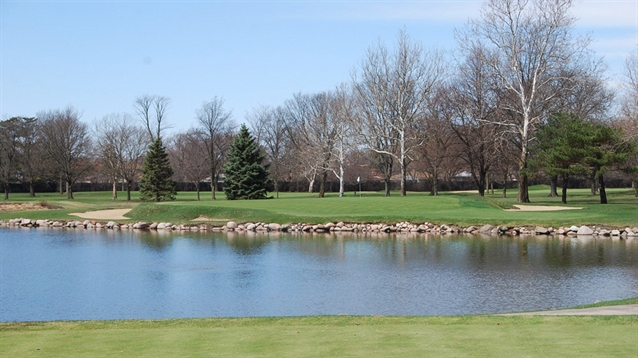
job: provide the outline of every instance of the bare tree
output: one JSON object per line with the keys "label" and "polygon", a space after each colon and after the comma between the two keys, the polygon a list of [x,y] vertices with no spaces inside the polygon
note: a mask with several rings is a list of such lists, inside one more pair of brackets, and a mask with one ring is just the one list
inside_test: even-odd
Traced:
{"label": "bare tree", "polygon": [[173,137],[169,150],[169,157],[175,169],[175,175],[180,181],[193,183],[195,187],[198,201],[200,200],[200,186],[202,182],[210,172],[210,163],[207,156],[201,155],[201,153],[208,151],[206,138],[207,134],[200,130],[196,129],[192,129],[185,133],[180,133]]}
{"label": "bare tree", "polygon": [[[621,104],[620,119],[614,125],[623,129],[624,139],[633,143],[638,148],[638,52],[635,52],[628,57],[625,63],[625,78],[623,95],[621,98]],[[638,197],[638,152],[634,152],[628,161],[629,166],[626,172],[631,181],[636,197]]]}
{"label": "bare tree", "polygon": [[509,92],[505,97],[510,101],[502,106],[513,114],[494,121],[515,132],[518,136],[520,152],[519,161],[519,184],[518,202],[529,202],[528,185],[528,163],[529,147],[534,131],[555,99],[565,92],[572,92],[571,79],[576,69],[590,57],[587,47],[590,42],[588,38],[574,38],[571,30],[576,19],[568,14],[573,0],[489,0],[485,3],[480,20],[470,21],[466,30],[458,34],[460,46],[486,48],[480,58],[490,70],[495,78],[499,87]]}
{"label": "bare tree", "polygon": [[39,134],[39,122],[37,118],[28,118],[23,121],[20,147],[21,151],[21,159],[19,169],[19,177],[21,182],[29,186],[29,195],[35,198],[35,183],[43,178],[44,170],[44,161],[41,149],[41,142]]}
{"label": "bare tree", "polygon": [[40,127],[42,139],[42,145],[47,160],[51,162],[55,171],[66,184],[67,199],[73,199],[72,185],[92,168],[92,164],[90,155],[91,151],[91,141],[87,125],[79,121],[80,116],[79,112],[74,108],[70,106],[62,110],[51,111],[43,113],[37,117],[44,119]]}
{"label": "bare tree", "polygon": [[4,201],[9,199],[10,186],[12,182],[18,181],[19,173],[19,169],[23,163],[29,161],[31,158],[26,157],[23,152],[24,148],[23,144],[25,139],[26,131],[34,122],[36,118],[13,117],[4,121],[0,121],[0,183],[4,188]]}
{"label": "bare tree", "polygon": [[255,109],[248,119],[251,124],[252,132],[267,154],[269,163],[269,170],[273,178],[274,187],[277,199],[279,196],[279,183],[283,176],[284,164],[290,153],[291,142],[288,134],[289,128],[289,112],[283,107],[273,108],[263,106]]}
{"label": "bare tree", "polygon": [[212,201],[216,199],[217,182],[220,173],[223,154],[221,150],[229,133],[233,131],[232,114],[223,109],[224,101],[222,98],[214,97],[211,101],[205,102],[201,105],[203,106],[196,111],[196,116],[204,135],[206,151],[209,163],[209,170],[211,181],[211,195]]}
{"label": "bare tree", "polygon": [[442,106],[447,106],[449,123],[462,148],[459,158],[464,162],[478,190],[480,196],[484,196],[487,183],[488,172],[497,159],[496,151],[500,138],[498,127],[494,122],[498,120],[501,97],[496,82],[489,69],[481,59],[486,56],[482,53],[486,50],[481,47],[465,47],[463,50],[465,55],[458,67],[458,74],[454,79],[450,88],[440,93],[439,100]]}
{"label": "bare tree", "polygon": [[131,201],[131,190],[132,184],[140,175],[144,159],[144,155],[150,143],[147,133],[144,129],[133,124],[130,115],[125,114],[114,114],[104,117],[102,121],[96,124],[95,130],[97,135],[96,149],[98,157],[106,168],[109,175],[113,181],[113,199],[117,199],[117,182],[121,180],[126,184],[127,201]]}
{"label": "bare tree", "polygon": [[332,172],[339,181],[339,196],[343,197],[345,193],[345,179],[346,175],[345,170],[348,154],[354,145],[353,139],[355,136],[351,129],[356,128],[355,119],[355,109],[352,102],[353,96],[352,89],[343,83],[335,91],[335,96],[331,107],[332,115],[335,119],[333,124],[336,131],[333,149],[334,153],[332,157],[335,162],[331,167]]}
{"label": "bare tree", "polygon": [[[382,43],[375,48],[370,48],[361,66],[360,76],[356,72],[353,76],[355,90],[358,95],[367,145],[377,153],[393,157],[398,162],[401,172],[401,195],[406,195],[406,179],[408,163],[413,159],[413,153],[421,144],[413,135],[414,124],[423,111],[426,103],[434,88],[442,79],[444,71],[443,60],[436,51],[426,52],[419,43],[411,41],[405,31],[400,31],[396,50],[391,55]],[[385,195],[390,195],[387,189]]]}
{"label": "bare tree", "polygon": [[168,97],[153,95],[154,96],[146,95],[139,97],[135,100],[134,107],[137,114],[148,132],[150,139],[150,143],[161,137],[162,131],[170,127],[166,125],[165,121],[166,113],[170,106],[170,100]]}
{"label": "bare tree", "polygon": [[[335,142],[338,130],[337,117],[332,109],[334,98],[334,94],[326,92],[310,95],[298,94],[294,96],[293,100],[288,102],[288,109],[290,116],[290,122],[289,137],[306,164],[306,173],[313,173],[312,179],[315,173],[319,174],[320,184],[318,197],[325,197],[325,186],[329,172],[331,171],[330,166],[333,159]],[[313,178],[310,184],[312,189]]]}

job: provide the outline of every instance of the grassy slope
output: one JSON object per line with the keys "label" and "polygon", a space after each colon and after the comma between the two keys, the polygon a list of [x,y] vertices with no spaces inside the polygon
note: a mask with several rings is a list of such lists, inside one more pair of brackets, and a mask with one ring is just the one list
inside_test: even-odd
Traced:
{"label": "grassy slope", "polygon": [[430,317],[385,317],[319,316],[315,317],[217,319],[194,319],[146,321],[54,322],[46,323],[0,324],[0,356],[66,356],[132,356],[141,357],[250,356],[273,357],[326,356],[444,356],[467,357],[487,356],[500,357],[513,356],[536,357],[626,357],[635,356],[638,348],[638,316],[600,317],[587,316],[581,317],[506,317],[484,316]]}
{"label": "grassy slope", "polygon": [[[499,193],[482,198],[474,193],[445,193],[434,198],[424,193],[411,193],[406,197],[395,196],[385,197],[378,193],[367,193],[363,197],[347,196],[341,199],[334,193],[323,199],[315,198],[314,194],[302,193],[281,193],[279,199],[255,201],[227,201],[219,193],[220,200],[214,201],[208,200],[208,192],[203,195],[204,200],[196,202],[194,193],[179,193],[177,202],[147,203],[116,201],[111,200],[109,192],[76,193],[76,199],[72,201],[61,199],[58,194],[41,194],[35,201],[46,201],[50,204],[61,206],[65,209],[14,213],[0,211],[0,220],[22,216],[34,219],[49,218],[68,220],[77,218],[66,214],[71,212],[128,207],[135,208],[128,215],[132,220],[186,222],[202,215],[212,218],[219,224],[230,220],[276,222],[282,223],[297,222],[320,223],[330,221],[363,222],[396,222],[400,221],[429,222],[466,225],[487,223],[500,224],[559,226],[583,224],[615,226],[638,225],[638,200],[630,190],[609,190],[610,205],[599,205],[597,197],[590,196],[587,190],[569,190],[568,206],[582,207],[584,209],[555,212],[506,212],[502,208],[511,208],[515,203],[515,192],[510,191],[510,197],[504,200]],[[538,186],[530,190],[532,205],[560,205],[560,199],[547,197],[548,187]],[[22,195],[13,195],[11,200],[20,201],[34,200]]]}

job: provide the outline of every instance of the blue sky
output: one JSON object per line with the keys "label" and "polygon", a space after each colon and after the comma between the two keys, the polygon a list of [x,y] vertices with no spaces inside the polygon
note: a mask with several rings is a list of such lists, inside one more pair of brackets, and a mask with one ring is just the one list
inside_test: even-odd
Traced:
{"label": "blue sky", "polygon": [[[454,30],[463,27],[468,18],[477,18],[483,1],[133,1],[2,1],[0,5],[0,115],[2,119],[14,116],[33,116],[39,111],[75,106],[82,114],[82,120],[91,124],[112,113],[133,112],[133,103],[136,97],[147,94],[164,95],[172,100],[167,121],[177,130],[185,130],[195,125],[195,110],[214,96],[223,97],[236,122],[244,122],[245,115],[260,105],[278,106],[298,92],[312,93],[332,89],[340,83],[349,81],[351,72],[363,58],[367,48],[381,41],[392,47],[399,30],[404,28],[414,40],[449,51],[455,49]],[[590,33],[595,42],[590,47],[610,65],[610,84],[617,85],[625,59],[638,45],[638,0],[585,1],[577,1],[573,12],[578,18],[577,31]]]}

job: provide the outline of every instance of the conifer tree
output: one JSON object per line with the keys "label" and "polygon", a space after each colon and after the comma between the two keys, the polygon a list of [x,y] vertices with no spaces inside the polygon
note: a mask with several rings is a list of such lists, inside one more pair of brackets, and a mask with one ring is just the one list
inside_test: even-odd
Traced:
{"label": "conifer tree", "polygon": [[139,184],[140,188],[140,198],[144,201],[150,201],[175,200],[176,190],[175,182],[171,179],[173,171],[169,161],[167,153],[162,141],[159,137],[151,144],[147,153],[142,172],[142,177]]}
{"label": "conifer tree", "polygon": [[267,189],[270,184],[268,165],[261,165],[265,158],[265,156],[259,148],[256,142],[245,125],[242,125],[241,129],[231,145],[228,154],[227,162],[223,169],[225,177],[224,182],[224,190],[228,200],[245,199],[263,199],[267,198]]}

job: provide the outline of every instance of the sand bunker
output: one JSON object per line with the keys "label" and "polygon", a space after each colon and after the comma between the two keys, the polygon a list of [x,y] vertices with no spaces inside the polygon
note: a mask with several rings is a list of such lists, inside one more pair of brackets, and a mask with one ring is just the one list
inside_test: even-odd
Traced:
{"label": "sand bunker", "polygon": [[126,220],[131,219],[124,216],[127,213],[132,209],[112,209],[110,210],[103,210],[93,211],[82,213],[70,213],[69,215],[77,216],[81,218],[87,219],[110,220]]}
{"label": "sand bunker", "polygon": [[512,205],[517,209],[505,209],[505,211],[525,211],[529,212],[546,211],[553,211],[572,210],[576,210],[583,209],[580,207],[576,207],[554,206],[542,206],[520,205]]}

